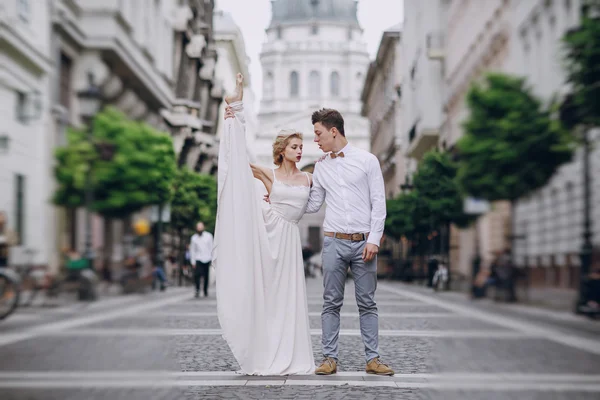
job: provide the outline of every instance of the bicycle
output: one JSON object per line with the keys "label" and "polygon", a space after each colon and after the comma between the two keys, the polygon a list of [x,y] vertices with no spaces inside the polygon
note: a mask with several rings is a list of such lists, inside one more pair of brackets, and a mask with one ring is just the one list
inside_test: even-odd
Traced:
{"label": "bicycle", "polygon": [[46,283],[46,276],[45,267],[35,267],[32,260],[37,252],[35,249],[25,249],[24,253],[28,258],[28,262],[22,266],[17,266],[15,269],[21,279],[22,287],[29,288],[30,292],[27,296],[25,291],[21,291],[21,299],[20,306],[27,307],[31,305],[40,291],[46,288],[45,281]]}
{"label": "bicycle", "polygon": [[20,293],[20,277],[17,273],[10,269],[5,267],[0,267],[0,321],[6,318],[15,311],[19,303]]}

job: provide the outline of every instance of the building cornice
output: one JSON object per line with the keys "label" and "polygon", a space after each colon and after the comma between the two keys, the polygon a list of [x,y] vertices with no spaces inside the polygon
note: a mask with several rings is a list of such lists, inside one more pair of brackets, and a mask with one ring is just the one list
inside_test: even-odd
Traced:
{"label": "building cornice", "polygon": [[47,73],[52,69],[53,65],[52,60],[33,46],[29,41],[19,34],[19,32],[3,20],[0,20],[0,48],[5,49],[3,52],[7,52],[7,50],[19,53],[27,62],[33,71],[37,74]]}

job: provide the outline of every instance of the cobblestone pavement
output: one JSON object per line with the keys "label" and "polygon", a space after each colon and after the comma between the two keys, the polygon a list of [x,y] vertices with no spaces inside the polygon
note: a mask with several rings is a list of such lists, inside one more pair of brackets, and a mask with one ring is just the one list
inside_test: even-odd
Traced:
{"label": "cobblestone pavement", "polygon": [[[248,377],[234,373],[239,367],[220,334],[214,297],[193,299],[191,288],[170,288],[167,292],[112,298],[91,304],[76,304],[62,307],[24,309],[0,324],[0,399],[128,399],[420,399],[499,399],[539,400],[568,399],[596,399],[600,397],[600,340],[590,333],[596,332],[600,323],[573,316],[554,316],[535,309],[519,310],[481,303],[473,304],[456,295],[432,292],[422,288],[387,282],[380,283],[377,298],[380,315],[380,350],[382,359],[396,370],[395,377],[377,377],[364,374],[365,363],[353,286],[348,282],[341,321],[339,373],[334,376]],[[320,335],[321,281],[309,278],[307,285],[314,357],[320,359]]]}

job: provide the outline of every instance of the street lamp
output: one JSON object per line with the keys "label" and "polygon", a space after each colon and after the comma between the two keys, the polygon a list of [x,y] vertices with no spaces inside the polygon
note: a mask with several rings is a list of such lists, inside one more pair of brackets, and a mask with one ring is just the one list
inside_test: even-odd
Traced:
{"label": "street lamp", "polygon": [[94,82],[94,76],[91,72],[87,74],[88,87],[82,90],[77,93],[79,101],[79,112],[82,118],[87,122],[91,122],[91,121],[100,109],[103,101],[100,89]]}
{"label": "street lamp", "polygon": [[591,214],[591,187],[590,164],[590,159],[591,145],[588,130],[584,128],[583,135],[583,171],[584,201],[584,215],[583,238],[583,243],[580,252],[580,271],[579,294],[577,302],[577,309],[587,303],[588,297],[586,286],[587,280],[591,265],[593,248],[592,243]]}
{"label": "street lamp", "polygon": [[581,130],[583,147],[583,182],[584,196],[583,241],[579,256],[580,258],[580,268],[579,291],[577,301],[575,307],[575,312],[579,313],[588,300],[588,295],[586,285],[591,265],[593,249],[592,240],[591,213],[591,185],[590,162],[591,143],[589,135],[589,130],[587,126],[581,123],[582,118],[581,111],[578,107],[575,101],[574,95],[571,93],[566,96],[560,107],[560,119],[565,126],[574,131]]}
{"label": "street lamp", "polygon": [[411,191],[414,187],[410,182],[410,177],[408,173],[407,173],[405,177],[405,183],[404,183],[400,185],[400,189],[405,193]]}
{"label": "street lamp", "polygon": [[[77,93],[79,101],[79,109],[81,117],[88,124],[87,131],[89,143],[93,143],[93,130],[92,121],[94,117],[100,109],[102,105],[102,97],[99,87],[95,85],[93,73],[88,73],[88,87],[82,90]],[[93,191],[91,179],[92,177],[92,161],[90,160],[88,165],[88,169],[86,174],[85,189],[86,222],[85,241],[85,257],[88,262],[88,267],[92,268],[92,257],[91,208],[93,201]]]}

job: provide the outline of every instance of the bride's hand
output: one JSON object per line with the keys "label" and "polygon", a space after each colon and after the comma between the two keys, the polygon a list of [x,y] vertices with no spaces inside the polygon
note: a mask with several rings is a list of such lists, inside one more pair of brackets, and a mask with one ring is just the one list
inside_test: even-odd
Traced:
{"label": "bride's hand", "polygon": [[265,194],[267,195],[264,195],[264,199],[263,200],[268,203],[270,203],[270,198],[269,194]]}
{"label": "bride's hand", "polygon": [[236,85],[235,89],[233,93],[225,96],[224,99],[227,104],[230,104],[235,102],[242,101],[243,97],[243,83],[244,79],[242,74],[239,72],[236,76]]}
{"label": "bride's hand", "polygon": [[235,118],[235,115],[232,108],[229,106],[228,105],[225,109],[225,113],[224,118],[225,120],[229,118]]}
{"label": "bride's hand", "polygon": [[322,155],[316,162],[318,162],[316,163],[324,161],[329,155],[330,154],[326,154]]}

